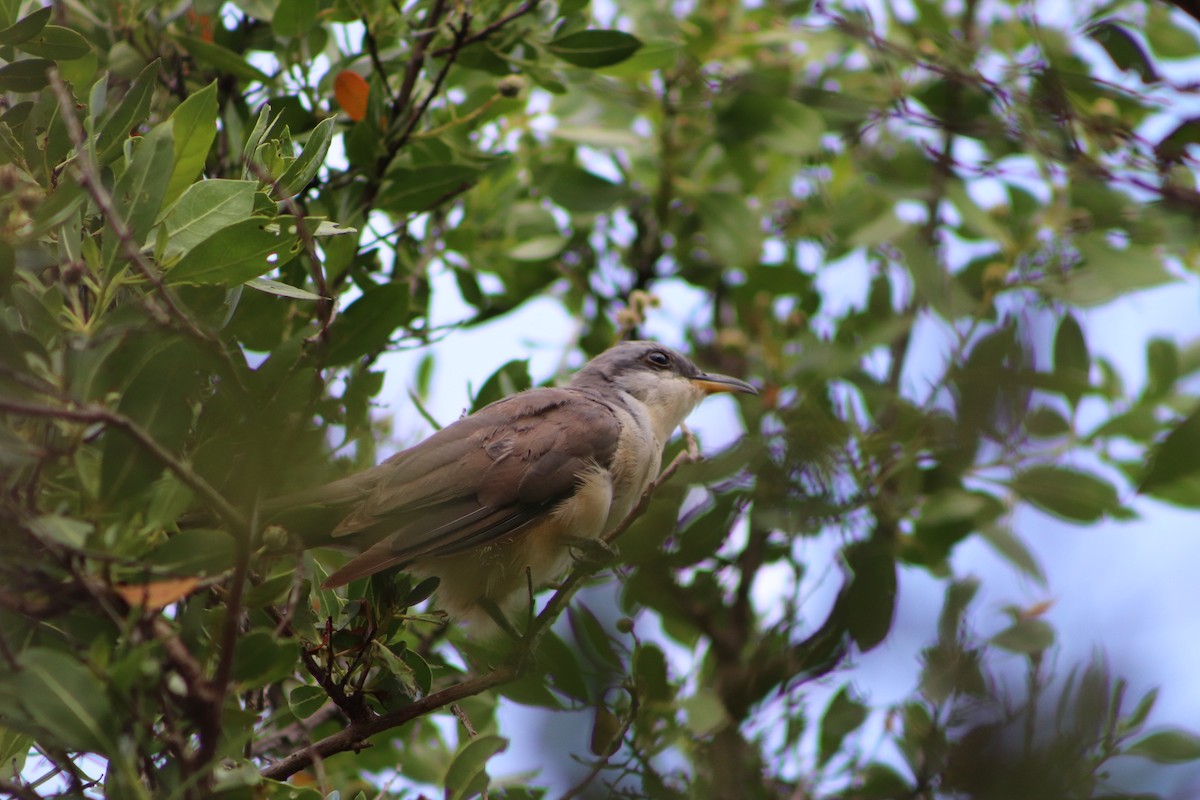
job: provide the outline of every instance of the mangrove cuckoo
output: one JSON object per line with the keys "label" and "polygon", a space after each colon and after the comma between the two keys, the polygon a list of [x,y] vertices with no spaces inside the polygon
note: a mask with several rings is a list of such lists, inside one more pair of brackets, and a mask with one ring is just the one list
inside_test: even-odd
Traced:
{"label": "mangrove cuckoo", "polygon": [[569,565],[573,543],[598,540],[626,517],[660,470],[665,443],[704,396],[719,392],[758,393],[751,385],[735,378],[703,372],[684,355],[654,342],[634,341],[619,344],[586,363],[564,388],[535,388],[492,403],[366,471],[308,493],[306,503],[347,509],[331,536],[359,553],[327,578],[323,587],[336,587],[394,566],[403,566],[416,576],[438,576],[437,606],[467,622],[483,620],[487,603],[506,614],[519,608],[529,589],[560,577]]}

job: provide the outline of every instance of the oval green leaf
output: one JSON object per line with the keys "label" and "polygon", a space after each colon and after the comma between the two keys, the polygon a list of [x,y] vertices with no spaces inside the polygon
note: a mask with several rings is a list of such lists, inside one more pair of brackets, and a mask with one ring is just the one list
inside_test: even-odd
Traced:
{"label": "oval green leaf", "polygon": [[197,245],[166,273],[166,282],[170,284],[184,284],[236,286],[282,265],[298,252],[298,235],[293,225],[282,226],[268,217],[252,217],[220,230]]}
{"label": "oval green leaf", "polygon": [[1110,483],[1090,473],[1068,468],[1049,466],[1034,466],[1020,473],[1009,483],[1010,488],[1024,500],[1042,511],[1069,521],[1087,523],[1094,522],[1118,510],[1120,503],[1116,490]]}
{"label": "oval green leaf", "polygon": [[560,59],[575,66],[590,68],[599,68],[617,64],[629,58],[641,48],[642,44],[640,40],[630,34],[614,30],[584,30],[552,41],[546,45],[546,49]]}
{"label": "oval green leaf", "polygon": [[1153,733],[1133,743],[1126,752],[1127,755],[1139,756],[1160,763],[1179,763],[1200,760],[1200,737],[1184,730],[1172,728]]}
{"label": "oval green leaf", "polygon": [[1028,654],[1034,654],[1042,652],[1053,645],[1055,637],[1053,628],[1045,621],[1038,619],[1022,619],[992,638],[992,644],[1015,653]]}
{"label": "oval green leaf", "polygon": [[79,33],[71,29],[54,25],[46,25],[39,33],[18,45],[20,50],[31,55],[57,61],[71,61],[82,57],[90,52],[91,48],[86,38]]}

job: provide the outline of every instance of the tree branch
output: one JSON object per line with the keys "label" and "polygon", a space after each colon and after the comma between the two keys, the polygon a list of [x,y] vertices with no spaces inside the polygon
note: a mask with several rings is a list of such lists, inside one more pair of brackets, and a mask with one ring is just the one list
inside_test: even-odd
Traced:
{"label": "tree branch", "polygon": [[60,114],[76,152],[75,158],[71,162],[80,184],[87,192],[116,236],[122,254],[154,288],[165,310],[158,309],[151,303],[152,309],[172,320],[182,329],[195,339],[209,343],[215,342],[216,338],[209,332],[201,329],[177,304],[173,295],[141,252],[141,244],[134,240],[132,232],[116,209],[112,196],[105,187],[87,149],[87,136],[75,113],[75,102],[55,68],[49,71],[51,89],[57,99]]}
{"label": "tree branch", "polygon": [[441,57],[447,55],[451,50],[458,49],[483,41],[502,28],[513,21],[535,10],[541,0],[528,0],[512,12],[491,23],[476,33],[465,37],[461,42],[439,48],[432,53],[435,57]]}
{"label": "tree branch", "polygon": [[505,665],[493,671],[448,687],[425,697],[403,708],[358,722],[352,722],[348,727],[278,761],[261,770],[261,775],[267,779],[282,780],[311,765],[316,757],[325,758],[341,752],[363,748],[371,736],[405,724],[412,720],[464,699],[512,681],[521,676],[517,665]]}
{"label": "tree branch", "polygon": [[19,800],[42,800],[42,796],[31,787],[22,782],[11,781],[0,778],[0,793],[8,795]]}
{"label": "tree branch", "polygon": [[40,405],[7,399],[0,399],[0,412],[36,418],[47,418],[90,423],[98,423],[122,430],[147,452],[175,475],[186,486],[200,496],[219,517],[238,535],[249,533],[249,523],[242,514],[227,501],[221,493],[188,465],[174,456],[133,420],[118,412],[96,405],[62,405],[58,406]]}

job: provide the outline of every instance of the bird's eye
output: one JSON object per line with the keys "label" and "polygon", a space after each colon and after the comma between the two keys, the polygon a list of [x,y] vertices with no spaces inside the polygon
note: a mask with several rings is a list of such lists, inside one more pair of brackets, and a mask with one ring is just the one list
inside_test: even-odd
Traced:
{"label": "bird's eye", "polygon": [[656,366],[662,368],[670,366],[671,362],[670,356],[664,352],[660,351],[651,351],[646,357],[647,361]]}

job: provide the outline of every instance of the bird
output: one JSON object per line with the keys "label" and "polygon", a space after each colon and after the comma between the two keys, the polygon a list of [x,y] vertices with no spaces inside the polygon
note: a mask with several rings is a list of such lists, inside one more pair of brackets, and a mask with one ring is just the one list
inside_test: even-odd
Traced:
{"label": "bird", "polygon": [[327,541],[357,553],[322,582],[328,590],[397,566],[419,578],[438,577],[435,606],[471,627],[484,628],[500,614],[507,618],[529,602],[530,591],[565,575],[577,545],[599,542],[629,514],[661,469],[664,449],[673,433],[705,396],[723,392],[759,394],[752,385],[740,379],[702,371],[683,353],[651,341],[624,341],[604,351],[581,367],[565,386],[533,388],[493,402],[371,468],[301,495],[306,505],[338,510]]}

